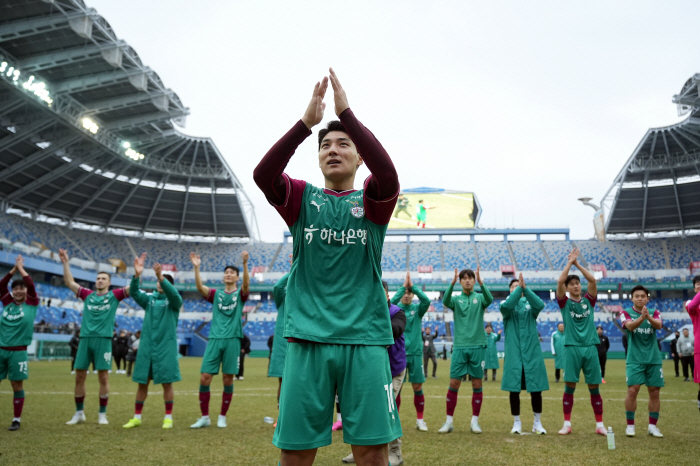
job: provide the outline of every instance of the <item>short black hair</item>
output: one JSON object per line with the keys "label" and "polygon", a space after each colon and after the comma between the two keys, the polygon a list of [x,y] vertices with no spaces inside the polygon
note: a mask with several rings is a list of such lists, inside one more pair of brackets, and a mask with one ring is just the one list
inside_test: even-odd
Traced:
{"label": "short black hair", "polygon": [[173,275],[167,274],[163,274],[163,277],[172,284],[174,284],[174,280],[172,276]]}
{"label": "short black hair", "polygon": [[599,325],[599,326],[596,327],[596,331],[598,329],[603,330],[603,327]]}
{"label": "short black hair", "polygon": [[700,275],[696,275],[693,279],[693,285],[694,287],[697,282],[700,282]]}
{"label": "short black hair", "polygon": [[417,202],[422,203],[423,203],[423,200],[422,199]]}
{"label": "short black hair", "polygon": [[518,282],[519,284],[519,279],[512,279],[509,284],[509,288],[511,287],[513,283]]}
{"label": "short black hair", "polygon": [[101,274],[103,274],[107,275],[110,279],[111,281],[111,274],[105,271],[100,271],[95,275],[97,276]]}
{"label": "short black hair", "polygon": [[650,294],[649,290],[645,287],[642,285],[635,285],[637,286],[633,287],[630,293],[631,296],[633,296],[635,291],[642,291],[646,294],[647,298]]}
{"label": "short black hair", "polygon": [[225,270],[231,269],[236,272],[236,274],[240,275],[240,270],[237,266],[231,265],[227,265],[224,270],[225,273],[227,271]]}
{"label": "short black hair", "polygon": [[578,275],[572,274],[573,275],[568,275],[565,281],[565,286],[568,286],[569,283],[574,280],[579,281],[580,284],[580,279]]}
{"label": "short black hair", "polygon": [[19,278],[15,280],[13,280],[11,289],[13,290],[17,287],[21,287],[20,286],[27,288],[26,282],[25,282],[23,278]]}
{"label": "short black hair", "polygon": [[493,327],[492,324],[488,323],[487,323],[485,327],[486,328],[491,328],[493,331]]}
{"label": "short black hair", "polygon": [[464,276],[467,276],[471,278],[475,278],[475,274],[473,270],[469,269],[462,269],[459,274],[459,278],[460,280],[464,278]]}
{"label": "short black hair", "polygon": [[388,294],[389,291],[389,286],[387,282],[383,280],[382,281],[382,285],[384,289]]}
{"label": "short black hair", "polygon": [[349,135],[348,131],[347,131],[342,123],[338,120],[332,120],[327,123],[326,128],[320,130],[318,134],[318,148],[320,152],[321,144],[326,135],[330,132],[334,131],[338,131],[343,132]]}

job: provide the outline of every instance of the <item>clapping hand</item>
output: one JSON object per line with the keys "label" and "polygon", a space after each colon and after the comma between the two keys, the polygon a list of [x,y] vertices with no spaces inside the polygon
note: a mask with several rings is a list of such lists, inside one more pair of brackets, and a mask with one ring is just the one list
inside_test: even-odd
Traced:
{"label": "clapping hand", "polygon": [[410,277],[410,272],[407,272],[407,273],[404,285],[405,289],[409,291],[412,289],[413,285],[412,286],[412,281]]}
{"label": "clapping hand", "polygon": [[335,73],[331,67],[330,70],[330,79],[334,94],[335,111],[337,116],[338,116],[349,107],[349,105],[346,94]]}
{"label": "clapping hand", "polygon": [[65,249],[59,249],[59,257],[62,263],[68,263],[69,259],[67,252]]}
{"label": "clapping hand", "polygon": [[191,251],[190,255],[190,259],[194,267],[197,268],[201,266],[201,257],[195,253]]}
{"label": "clapping hand", "polygon": [[580,250],[578,249],[573,249],[569,254],[567,259],[569,264],[573,264],[572,265],[577,263],[577,259],[580,254]]}
{"label": "clapping hand", "polygon": [[163,280],[162,271],[162,265],[157,262],[155,263],[154,263],[152,267],[155,273],[158,280],[158,281],[162,281]]}
{"label": "clapping hand", "polygon": [[475,274],[476,278],[476,281],[480,284],[478,285],[483,286],[483,281],[480,276],[480,266],[478,266]]}
{"label": "clapping hand", "polygon": [[302,118],[302,122],[306,125],[309,130],[314,126],[318,124],[322,121],[325,109],[325,104],[323,101],[328,85],[328,78],[324,77],[322,81],[316,83],[312,96],[312,97]]}
{"label": "clapping hand", "polygon": [[135,275],[138,277],[143,273],[146,256],[147,254],[144,252],[138,257],[134,259],[134,263]]}
{"label": "clapping hand", "polygon": [[244,264],[246,264],[248,262],[249,258],[249,252],[247,251],[242,251],[241,254],[242,259],[243,263]]}
{"label": "clapping hand", "polygon": [[526,286],[522,273],[520,273],[519,276],[519,286],[524,290]]}
{"label": "clapping hand", "polygon": [[455,268],[454,271],[455,273],[453,279],[451,283],[453,285],[455,285],[457,281],[459,276],[459,272],[457,268]]}

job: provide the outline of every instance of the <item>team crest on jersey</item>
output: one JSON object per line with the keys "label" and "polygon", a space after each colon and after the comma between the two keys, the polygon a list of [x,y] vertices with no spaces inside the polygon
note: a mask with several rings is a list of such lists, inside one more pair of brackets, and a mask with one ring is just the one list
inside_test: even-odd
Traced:
{"label": "team crest on jersey", "polygon": [[585,304],[583,304],[582,307],[584,310],[587,309],[588,306]]}
{"label": "team crest on jersey", "polygon": [[358,201],[351,201],[350,203],[352,204],[351,213],[354,217],[359,219],[360,218],[364,217],[364,207],[360,206]]}
{"label": "team crest on jersey", "polygon": [[411,313],[411,315],[415,315],[415,310],[412,310]]}
{"label": "team crest on jersey", "polygon": [[473,304],[477,304],[477,300],[475,297],[473,300]]}

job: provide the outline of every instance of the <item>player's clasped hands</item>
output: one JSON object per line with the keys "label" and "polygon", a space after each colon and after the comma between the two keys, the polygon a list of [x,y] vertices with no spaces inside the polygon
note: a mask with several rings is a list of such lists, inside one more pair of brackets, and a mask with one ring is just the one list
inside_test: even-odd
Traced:
{"label": "player's clasped hands", "polygon": [[[322,121],[326,105],[323,101],[328,87],[329,77],[324,77],[321,81],[316,83],[313,90],[312,97],[302,118],[302,122],[310,129],[318,124]],[[335,111],[338,116],[349,107],[349,105],[345,91],[339,81],[337,76],[332,68],[329,68],[330,80],[334,93],[334,97]]]}

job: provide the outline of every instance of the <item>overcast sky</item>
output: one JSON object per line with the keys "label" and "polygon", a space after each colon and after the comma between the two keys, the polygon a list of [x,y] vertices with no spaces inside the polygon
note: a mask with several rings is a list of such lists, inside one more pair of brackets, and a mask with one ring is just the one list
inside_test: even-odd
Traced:
{"label": "overcast sky", "polygon": [[[671,100],[689,77],[700,70],[697,35],[692,19],[700,17],[700,3],[688,1],[580,2],[466,2],[334,1],[312,2],[137,0],[85,0],[109,21],[119,38],[127,41],[191,111],[184,133],[212,137],[255,205],[262,240],[280,242],[286,227],[253,182],[252,173],[261,156],[303,115],[314,85],[333,65],[357,117],[375,134],[394,159],[403,189],[424,186],[476,192],[483,209],[481,227],[570,227],[574,240],[593,237],[592,210],[576,200],[586,195],[600,200],[649,127],[667,126],[680,120]],[[299,149],[286,170],[289,175],[322,186],[314,134]],[[325,121],[334,119],[332,92],[328,90]],[[363,168],[356,179],[356,188],[369,173]]]}

